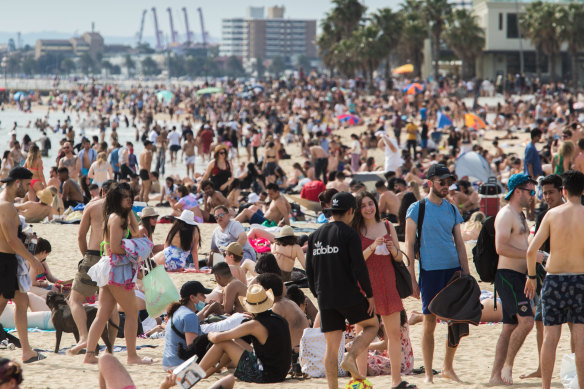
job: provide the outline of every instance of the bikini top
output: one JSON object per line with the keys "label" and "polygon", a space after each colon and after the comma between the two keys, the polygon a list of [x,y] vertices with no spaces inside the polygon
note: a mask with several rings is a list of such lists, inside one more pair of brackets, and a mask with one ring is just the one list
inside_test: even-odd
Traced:
{"label": "bikini top", "polygon": [[[105,246],[110,244],[108,242],[104,240],[100,243],[100,255],[103,256],[105,251]],[[129,226],[127,229],[127,233],[125,238],[127,239],[131,238],[129,237],[131,236]]]}

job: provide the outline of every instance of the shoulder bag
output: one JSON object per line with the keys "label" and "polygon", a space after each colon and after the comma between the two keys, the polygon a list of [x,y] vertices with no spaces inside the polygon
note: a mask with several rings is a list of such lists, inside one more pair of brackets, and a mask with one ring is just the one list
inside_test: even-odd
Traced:
{"label": "shoulder bag", "polygon": [[[409,297],[413,294],[413,287],[410,273],[403,261],[398,261],[394,260],[392,255],[392,264],[393,264],[396,282],[396,288],[401,299]],[[391,237],[391,234],[386,221],[386,228]],[[407,258],[409,263],[410,260],[402,250],[402,254]],[[399,255],[400,248],[396,247]]]}

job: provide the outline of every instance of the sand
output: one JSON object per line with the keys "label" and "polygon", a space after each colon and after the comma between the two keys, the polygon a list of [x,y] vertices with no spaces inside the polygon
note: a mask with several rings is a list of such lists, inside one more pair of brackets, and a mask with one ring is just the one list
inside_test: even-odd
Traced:
{"label": "sand", "polygon": [[[34,348],[45,350],[46,360],[25,366],[23,388],[69,388],[75,385],[85,388],[98,387],[98,376],[97,367],[82,364],[83,356],[53,355],[55,338],[54,333],[29,333],[29,339]],[[483,388],[487,386],[494,358],[496,344],[502,324],[484,324],[477,327],[471,326],[470,336],[462,340],[455,359],[455,371],[464,382],[460,384],[436,376],[433,387],[438,389],[457,387]],[[37,234],[50,240],[53,250],[48,260],[52,272],[61,279],[73,278],[81,255],[77,246],[77,225],[36,224],[32,226]],[[157,346],[140,350],[138,354],[156,359],[157,363],[150,366],[126,366],[138,388],[157,388],[165,374],[161,367],[164,339],[138,339],[136,344]],[[515,361],[514,375],[515,381],[520,387],[537,387],[541,385],[538,379],[520,380],[518,375],[533,371],[537,365],[537,351],[535,329],[528,336]],[[250,384],[238,382],[235,387],[264,388],[327,388],[325,378],[298,380],[287,379],[284,383],[269,385]],[[441,369],[445,349],[447,325],[437,324],[434,369]],[[569,352],[569,332],[565,330],[558,347],[557,360],[554,372],[553,387],[562,387],[559,375],[562,356]],[[171,273],[170,277],[178,287],[188,280],[199,280],[210,288],[215,286],[212,275]],[[423,365],[421,344],[422,324],[410,327],[410,335],[413,346],[416,367]],[[208,253],[211,235],[215,225],[207,224],[202,226],[202,253]],[[524,146],[527,141],[526,134],[521,134],[521,139],[509,142],[506,151],[514,150],[522,155]],[[390,388],[392,383],[389,375],[369,378],[375,388]],[[156,243],[162,243],[171,225],[158,225],[154,237]],[[408,297],[404,302],[406,311],[421,310],[421,301]],[[422,375],[403,377],[419,387],[431,387],[424,384]],[[18,349],[14,351],[0,350],[1,356],[20,360],[21,354]],[[72,334],[64,334],[60,348],[70,347],[75,343]],[[466,245],[472,274],[478,279],[472,260],[471,245]],[[363,127],[340,131],[347,145],[349,134],[354,131],[361,132]],[[206,388],[220,376],[216,375],[210,379],[200,382],[197,387]],[[375,150],[373,154],[378,165],[383,163],[382,150]],[[296,145],[288,146],[288,154],[301,155]],[[126,352],[119,352],[114,354],[125,366]],[[295,160],[284,160],[281,165],[288,171]],[[480,283],[482,289],[492,290],[492,285]],[[168,208],[159,208],[161,215],[170,213]],[[349,378],[340,378],[341,388],[348,382]],[[117,339],[116,345],[125,345],[124,339]],[[486,138],[491,140],[496,132],[490,132]],[[304,291],[312,297],[309,291]]]}

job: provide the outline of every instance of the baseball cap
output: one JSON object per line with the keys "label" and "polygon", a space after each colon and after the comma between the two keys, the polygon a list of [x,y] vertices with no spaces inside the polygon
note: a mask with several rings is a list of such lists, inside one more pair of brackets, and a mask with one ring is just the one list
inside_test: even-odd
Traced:
{"label": "baseball cap", "polygon": [[1,180],[0,181],[1,182],[5,183],[10,182],[21,179],[31,179],[33,175],[33,173],[27,169],[23,167],[14,167],[9,173],[7,177]]}
{"label": "baseball cap", "polygon": [[324,210],[332,212],[336,211],[346,211],[349,209],[356,209],[356,201],[355,197],[351,194],[347,192],[339,192],[332,197],[331,202],[331,207]]}
{"label": "baseball cap", "polygon": [[446,166],[442,164],[434,164],[429,167],[425,178],[429,179],[433,177],[437,177],[438,179],[453,178],[454,178],[454,176]]}
{"label": "baseball cap", "polygon": [[537,182],[527,175],[522,173],[518,173],[513,175],[509,178],[507,185],[508,189],[508,193],[505,196],[505,200],[509,200],[514,190],[519,186],[528,182],[535,184],[533,185],[537,185]]}
{"label": "baseball cap", "polygon": [[223,250],[232,254],[239,256],[243,256],[243,250],[241,246],[238,242],[233,242],[228,245],[229,246],[223,247],[219,247]]}
{"label": "baseball cap", "polygon": [[180,294],[182,298],[187,297],[191,295],[196,295],[200,293],[204,294],[208,294],[212,292],[212,290],[204,287],[199,281],[189,281],[182,285],[182,286],[180,290]]}

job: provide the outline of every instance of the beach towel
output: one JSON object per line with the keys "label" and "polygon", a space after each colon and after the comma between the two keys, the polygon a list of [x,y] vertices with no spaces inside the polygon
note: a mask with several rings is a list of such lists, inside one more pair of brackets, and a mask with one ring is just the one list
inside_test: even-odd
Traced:
{"label": "beach towel", "polygon": [[248,239],[251,245],[257,253],[263,253],[270,252],[270,242],[268,239],[262,238],[257,238],[255,239]]}

